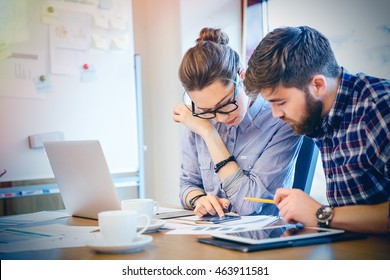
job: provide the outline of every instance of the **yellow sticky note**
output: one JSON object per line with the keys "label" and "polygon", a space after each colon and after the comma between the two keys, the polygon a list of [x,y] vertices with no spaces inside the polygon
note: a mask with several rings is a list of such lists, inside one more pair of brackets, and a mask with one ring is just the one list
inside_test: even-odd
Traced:
{"label": "yellow sticky note", "polygon": [[3,60],[4,60],[11,56],[12,54],[8,47],[5,43],[0,41],[0,61]]}

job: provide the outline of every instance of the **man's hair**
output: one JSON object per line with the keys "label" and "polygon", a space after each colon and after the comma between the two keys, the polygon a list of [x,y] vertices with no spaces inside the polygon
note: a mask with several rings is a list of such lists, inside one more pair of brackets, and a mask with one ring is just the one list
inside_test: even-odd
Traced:
{"label": "man's hair", "polygon": [[336,77],[341,73],[341,69],[338,65],[328,40],[323,34],[312,28],[305,26],[299,27],[285,27],[275,29],[264,37],[255,50],[249,60],[244,82],[246,91],[249,96],[255,96],[264,89],[271,89],[273,92],[279,85],[287,88],[294,87],[303,90],[308,84],[314,75],[320,74],[329,77]]}

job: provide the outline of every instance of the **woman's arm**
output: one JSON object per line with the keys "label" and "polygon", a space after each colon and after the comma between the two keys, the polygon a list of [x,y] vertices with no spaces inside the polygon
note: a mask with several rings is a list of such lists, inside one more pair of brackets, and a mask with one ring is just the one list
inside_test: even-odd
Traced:
{"label": "woman's arm", "polygon": [[[293,178],[296,160],[301,144],[302,138],[294,134],[290,126],[275,118],[272,123],[264,121],[263,125],[259,131],[254,129],[250,132],[246,130],[244,137],[250,138],[246,142],[246,147],[243,152],[247,158],[245,159],[237,158],[241,168],[234,175],[229,177],[222,182],[222,187],[234,207],[234,210],[241,215],[260,214],[277,214],[277,207],[259,203],[255,203],[243,200],[245,196],[254,197],[273,198],[277,188],[291,188],[293,183]],[[256,155],[252,162],[247,162],[250,158],[248,155]],[[260,154],[256,154],[259,150],[261,148]]]}
{"label": "woman's arm", "polygon": [[[202,137],[206,145],[212,160],[216,164],[221,161],[227,159],[231,154],[227,149],[218,132],[208,120],[197,118],[192,116],[190,111],[183,105],[179,105],[174,108],[174,120],[183,124],[189,129],[183,137],[182,148],[182,165],[185,164],[185,168],[182,168],[181,181],[181,188],[180,195],[183,206],[190,208],[189,201],[194,197],[204,192],[203,182],[198,164],[198,156],[196,144],[194,138],[194,134],[191,134],[190,131]],[[195,213],[200,216],[208,214],[215,215],[224,216],[224,211],[230,203],[227,199],[223,199],[211,194],[196,199],[196,206]],[[233,161],[227,163],[217,174],[223,179],[233,173],[238,169],[238,165]]]}

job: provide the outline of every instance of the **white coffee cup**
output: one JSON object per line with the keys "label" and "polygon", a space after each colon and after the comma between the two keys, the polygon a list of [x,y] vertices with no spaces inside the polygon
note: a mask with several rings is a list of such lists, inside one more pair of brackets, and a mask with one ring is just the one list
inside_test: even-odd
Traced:
{"label": "white coffee cup", "polygon": [[152,199],[144,198],[146,199],[129,199],[121,201],[121,206],[122,210],[131,210],[136,211],[141,215],[146,215],[152,220],[158,211],[159,209],[159,204],[155,201]]}
{"label": "white coffee cup", "polygon": [[[145,231],[150,224],[150,220],[149,216],[145,215],[140,215],[135,211],[111,210],[113,211],[103,211],[98,214],[98,221],[100,230],[102,234],[104,240],[114,245],[129,244],[134,241],[135,238],[140,235]],[[139,227],[139,221],[144,220],[144,225],[141,230],[137,231],[137,227]]]}

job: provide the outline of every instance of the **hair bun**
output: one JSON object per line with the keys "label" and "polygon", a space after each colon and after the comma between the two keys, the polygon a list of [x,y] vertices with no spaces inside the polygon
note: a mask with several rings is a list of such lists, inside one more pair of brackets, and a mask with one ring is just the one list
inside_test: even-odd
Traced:
{"label": "hair bun", "polygon": [[208,28],[203,28],[200,32],[199,37],[200,38],[196,39],[196,44],[198,44],[202,43],[206,41],[210,41],[218,44],[227,45],[229,42],[229,38],[227,34],[220,29]]}

